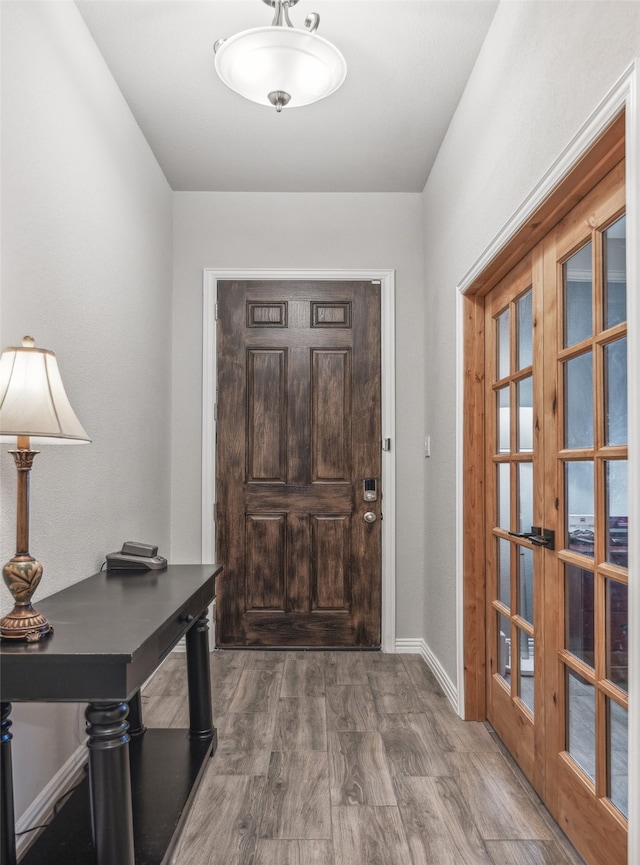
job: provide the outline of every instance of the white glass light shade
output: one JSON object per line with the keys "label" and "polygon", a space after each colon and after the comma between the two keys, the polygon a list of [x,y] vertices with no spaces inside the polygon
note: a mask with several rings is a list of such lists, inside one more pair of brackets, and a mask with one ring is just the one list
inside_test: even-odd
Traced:
{"label": "white glass light shade", "polygon": [[54,352],[36,348],[31,338],[25,337],[22,347],[11,347],[5,350],[0,358],[0,441],[15,443],[18,436],[28,436],[34,445],[47,444],[86,443],[90,440],[72,409],[63,385]]}
{"label": "white glass light shade", "polygon": [[243,31],[221,43],[215,57],[215,68],[222,81],[231,89],[253,102],[270,106],[269,93],[276,91],[283,91],[292,97],[287,107],[297,107],[307,105],[328,96],[340,87],[346,76],[346,63],[342,54],[334,45],[316,34],[294,28],[270,26]]}

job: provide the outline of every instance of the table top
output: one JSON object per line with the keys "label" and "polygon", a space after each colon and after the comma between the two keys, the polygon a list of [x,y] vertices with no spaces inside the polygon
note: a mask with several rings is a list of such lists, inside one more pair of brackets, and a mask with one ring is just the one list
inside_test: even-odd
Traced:
{"label": "table top", "polygon": [[215,578],[222,568],[219,564],[203,565],[170,565],[164,570],[125,574],[103,571],[35,603],[36,608],[53,624],[54,633],[35,643],[0,642],[0,690],[3,701],[91,701],[130,698],[189,628],[191,621],[205,611],[215,596]]}

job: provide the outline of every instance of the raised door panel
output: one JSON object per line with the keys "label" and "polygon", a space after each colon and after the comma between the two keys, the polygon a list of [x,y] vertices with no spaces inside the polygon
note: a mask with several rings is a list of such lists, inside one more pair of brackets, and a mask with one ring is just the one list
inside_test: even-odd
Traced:
{"label": "raised door panel", "polygon": [[311,564],[312,584],[311,597],[313,610],[350,610],[350,515],[316,515],[312,516],[311,529]]}
{"label": "raised door panel", "polygon": [[351,465],[351,350],[341,349],[337,350],[313,349],[311,358],[312,394],[312,426],[311,430],[312,482],[340,481],[349,482]]}
{"label": "raised door panel", "polygon": [[287,350],[277,350],[249,349],[247,356],[247,441],[246,445],[247,461],[247,481],[265,481],[285,483],[287,474],[287,427],[286,406]]}
{"label": "raised door panel", "polygon": [[245,528],[246,574],[246,610],[284,610],[286,606],[285,588],[286,570],[286,516],[282,514],[269,515],[263,514],[247,514]]}

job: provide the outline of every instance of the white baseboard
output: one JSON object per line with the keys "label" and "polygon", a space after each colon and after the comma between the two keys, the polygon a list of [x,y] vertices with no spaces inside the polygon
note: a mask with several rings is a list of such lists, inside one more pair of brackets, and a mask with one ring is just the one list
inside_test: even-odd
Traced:
{"label": "white baseboard", "polygon": [[[48,823],[52,819],[55,804],[65,792],[69,790],[79,778],[84,766],[87,762],[88,756],[86,744],[82,743],[51,779],[41,792],[16,822],[15,831],[19,833],[28,830],[32,827]],[[39,834],[36,830],[23,835],[18,835],[16,842],[16,851],[19,860]]]}
{"label": "white baseboard", "polygon": [[437,680],[457,714],[458,712],[458,690],[456,686],[444,669],[437,658],[426,643],[424,639],[420,638],[404,638],[397,639],[395,644],[397,653],[412,653],[419,654],[423,659]]}

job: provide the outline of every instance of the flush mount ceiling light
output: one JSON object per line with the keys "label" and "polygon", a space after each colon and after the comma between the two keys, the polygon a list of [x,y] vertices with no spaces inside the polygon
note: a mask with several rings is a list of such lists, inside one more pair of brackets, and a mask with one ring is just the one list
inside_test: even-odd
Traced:
{"label": "flush mount ceiling light", "polygon": [[229,88],[255,103],[274,106],[279,113],[284,106],[297,107],[310,104],[330,95],[340,87],[346,76],[346,63],[342,54],[334,45],[316,34],[320,16],[313,12],[305,20],[305,29],[294,28],[289,16],[289,8],[297,4],[298,0],[262,0],[276,9],[272,25],[243,31],[227,39],[218,40],[214,46],[216,71],[221,79]]}

